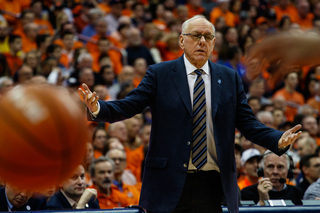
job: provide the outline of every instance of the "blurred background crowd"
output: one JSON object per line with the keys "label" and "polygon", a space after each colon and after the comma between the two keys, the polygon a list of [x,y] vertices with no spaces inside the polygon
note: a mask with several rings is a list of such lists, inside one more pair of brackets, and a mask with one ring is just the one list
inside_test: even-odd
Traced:
{"label": "blurred background crowd", "polygon": [[[270,81],[270,73],[274,72],[275,67],[264,65],[259,76],[254,78],[247,73],[245,65],[246,57],[253,45],[262,41],[265,37],[279,33],[320,35],[320,0],[164,0],[5,0],[0,0],[0,97],[17,85],[48,83],[67,88],[78,98],[77,90],[83,82],[103,100],[123,99],[127,93],[136,88],[146,73],[148,66],[159,62],[176,59],[184,53],[179,46],[179,38],[182,22],[198,14],[203,14],[215,27],[215,47],[209,59],[214,62],[222,64],[236,70],[242,78],[249,104],[258,120],[270,127],[284,131],[299,123],[302,123],[302,135],[291,147],[288,153],[292,160],[290,166],[294,176],[287,180],[287,184],[297,186],[301,191],[301,199],[308,186],[320,179],[320,134],[319,121],[320,99],[320,63],[301,67],[295,66],[286,68],[288,73],[277,81]],[[150,110],[146,109],[143,113],[126,120],[112,124],[88,122],[92,140],[87,142],[87,154],[84,158],[83,166],[86,185],[98,189],[100,207],[110,208],[138,203],[145,157],[148,147],[152,119]],[[261,157],[266,150],[250,142],[235,129],[235,157],[240,191],[244,188],[258,183],[257,171]],[[112,175],[105,178],[112,181],[111,189],[121,192],[127,201],[121,202],[103,192],[104,179],[98,179],[99,164],[107,162],[104,155],[112,159]],[[49,194],[60,189],[58,185]]]}

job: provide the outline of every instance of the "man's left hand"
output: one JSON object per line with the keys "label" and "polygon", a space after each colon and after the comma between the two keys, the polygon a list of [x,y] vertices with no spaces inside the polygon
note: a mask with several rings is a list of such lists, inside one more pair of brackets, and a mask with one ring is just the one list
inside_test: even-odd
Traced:
{"label": "man's left hand", "polygon": [[283,134],[279,140],[278,143],[278,148],[284,148],[291,144],[300,136],[301,132],[302,131],[300,131],[296,133],[302,126],[299,124],[297,125],[283,133]]}

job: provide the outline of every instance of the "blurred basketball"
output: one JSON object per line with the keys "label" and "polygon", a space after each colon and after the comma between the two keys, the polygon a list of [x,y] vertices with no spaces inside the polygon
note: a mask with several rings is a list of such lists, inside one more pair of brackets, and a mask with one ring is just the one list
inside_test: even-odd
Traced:
{"label": "blurred basketball", "polygon": [[27,86],[19,86],[13,89],[0,99],[0,179],[3,181],[22,189],[34,190],[42,190],[59,184],[70,176],[75,168],[82,162],[85,151],[88,134],[84,114],[78,102],[73,99],[65,89],[46,85],[31,85]]}

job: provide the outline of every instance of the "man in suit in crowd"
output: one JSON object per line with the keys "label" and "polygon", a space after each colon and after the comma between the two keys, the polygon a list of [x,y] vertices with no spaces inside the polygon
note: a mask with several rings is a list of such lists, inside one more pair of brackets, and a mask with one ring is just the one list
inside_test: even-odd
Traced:
{"label": "man in suit in crowd", "polygon": [[74,172],[71,177],[62,183],[60,190],[51,197],[47,204],[47,208],[50,210],[74,209],[100,209],[99,206],[98,200],[96,200],[97,195],[97,191],[94,189],[86,188],[85,175],[85,171],[83,166],[79,165]]}
{"label": "man in suit in crowd", "polygon": [[238,212],[239,203],[237,190],[236,167],[234,156],[234,144],[235,128],[237,127],[247,139],[267,148],[280,155],[285,152],[290,144],[294,142],[301,133],[295,133],[302,125],[298,125],[284,133],[267,127],[257,121],[246,99],[241,79],[236,71],[208,61],[209,56],[213,50],[215,39],[215,33],[214,26],[203,16],[196,16],[182,23],[182,33],[179,38],[180,47],[184,50],[184,55],[178,59],[149,66],[147,73],[138,87],[121,100],[109,102],[98,101],[98,97],[83,84],[83,90],[79,90],[93,120],[100,121],[114,122],[128,118],[143,111],[149,105],[152,113],[152,128],[149,149],[146,157],[144,174],[139,205],[151,212],[222,212],[221,205],[221,199],[225,195],[229,212]]}
{"label": "man in suit in crowd", "polygon": [[42,210],[46,210],[46,198],[42,195],[33,193],[33,192],[25,190],[21,190],[8,184],[4,185],[6,186],[0,188],[0,211],[5,211],[9,212],[16,211],[25,211]]}

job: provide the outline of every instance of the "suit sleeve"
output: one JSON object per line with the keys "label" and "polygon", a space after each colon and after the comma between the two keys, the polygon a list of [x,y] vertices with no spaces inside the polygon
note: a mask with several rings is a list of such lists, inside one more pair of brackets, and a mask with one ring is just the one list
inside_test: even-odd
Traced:
{"label": "suit sleeve", "polygon": [[251,107],[248,105],[245,93],[243,89],[243,85],[240,77],[237,72],[235,72],[236,76],[237,94],[237,107],[236,122],[236,126],[245,137],[252,142],[264,147],[270,150],[279,155],[283,154],[288,148],[284,149],[278,150],[278,142],[283,133],[283,132],[268,127],[258,121],[252,111]]}

